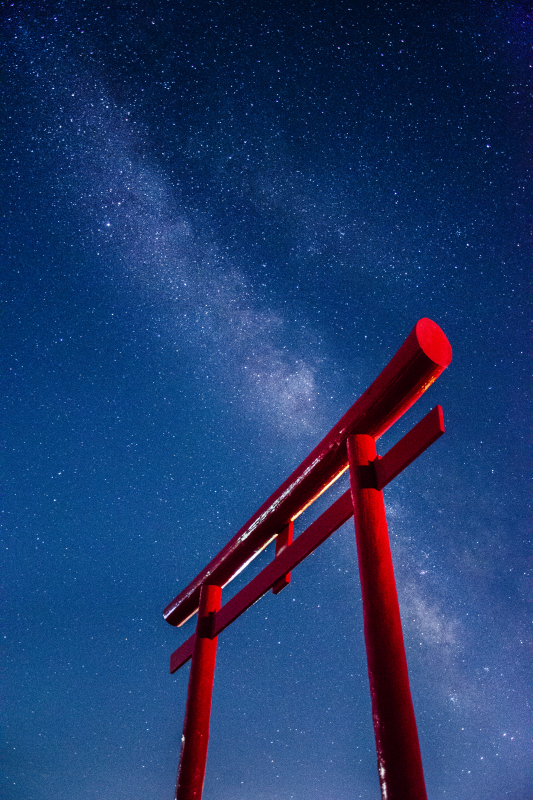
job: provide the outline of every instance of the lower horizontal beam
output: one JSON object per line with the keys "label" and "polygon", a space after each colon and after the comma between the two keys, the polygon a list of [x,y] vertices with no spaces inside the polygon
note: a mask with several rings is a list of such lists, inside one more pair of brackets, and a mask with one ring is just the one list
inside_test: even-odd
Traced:
{"label": "lower horizontal beam", "polygon": [[[354,514],[349,489],[339,498],[289,546],[270,563],[215,614],[212,629],[212,637],[217,636],[236,619],[273,587],[280,578],[299,564]],[[170,672],[174,673],[192,657],[195,633],[170,656]]]}
{"label": "lower horizontal beam", "polygon": [[420,455],[445,432],[442,407],[438,405],[430,412],[387,452],[382,458],[378,458],[372,462],[376,470],[377,489],[381,490]]}
{"label": "lower horizontal beam", "polygon": [[170,663],[170,672],[171,674],[175,672],[188,661],[191,659],[194,648],[195,634],[193,634],[176,650],[171,654]]}
{"label": "lower horizontal beam", "polygon": [[[337,529],[353,515],[350,492],[346,492],[292,543],[284,550],[238,593],[215,615],[212,631],[212,637],[217,635],[275,585]],[[443,415],[441,406],[436,406],[384,456],[372,462],[375,471],[372,481],[376,484],[374,488],[382,489],[444,433]],[[171,674],[176,671],[192,657],[195,634],[186,641],[171,656]]]}

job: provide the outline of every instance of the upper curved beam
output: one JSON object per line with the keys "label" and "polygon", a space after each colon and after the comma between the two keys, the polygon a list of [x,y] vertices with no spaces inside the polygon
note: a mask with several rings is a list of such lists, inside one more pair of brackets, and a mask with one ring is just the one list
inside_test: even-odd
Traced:
{"label": "upper curved beam", "polygon": [[251,561],[289,521],[293,519],[345,469],[347,464],[346,440],[349,435],[356,433],[370,434],[376,440],[409,409],[451,362],[452,350],[449,341],[439,326],[428,318],[421,318],[393,358],[371,385],[307,457],[200,573],[164,610],[164,619],[174,626],[180,626],[197,611],[201,585],[206,582],[223,587]]}

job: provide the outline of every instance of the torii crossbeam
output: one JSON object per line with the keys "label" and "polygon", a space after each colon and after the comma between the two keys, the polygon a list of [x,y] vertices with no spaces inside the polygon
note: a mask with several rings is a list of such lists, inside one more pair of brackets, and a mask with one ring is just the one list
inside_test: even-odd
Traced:
{"label": "torii crossbeam", "polygon": [[[410,691],[405,651],[382,492],[383,488],[445,432],[441,406],[434,408],[382,458],[376,455],[375,441],[409,409],[450,363],[452,354],[448,340],[437,324],[423,317],[385,369],[289,478],[282,484],[199,575],[168,605],[163,614],[169,623],[178,627],[198,611],[196,632],[170,656],[171,674],[192,658],[175,800],[201,800],[206,764],[213,679],[218,635],[271,588],[276,594],[290,582],[290,572],[353,515],[354,519],[362,594],[365,640],[382,800],[427,800],[416,724]],[[293,541],[293,521],[349,468],[350,488]],[[274,560],[222,607],[221,602],[222,589],[275,538],[277,543]]]}

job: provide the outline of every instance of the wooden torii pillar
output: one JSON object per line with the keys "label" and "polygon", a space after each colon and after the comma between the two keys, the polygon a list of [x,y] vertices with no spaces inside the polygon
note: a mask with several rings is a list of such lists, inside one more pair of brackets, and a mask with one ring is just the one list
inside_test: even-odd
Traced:
{"label": "wooden torii pillar", "polygon": [[[437,406],[381,458],[376,454],[375,441],[409,409],[451,362],[452,350],[445,335],[436,323],[426,318],[420,320],[385,369],[311,453],[189,585],[165,608],[164,617],[171,625],[180,626],[198,611],[196,632],[171,655],[171,674],[192,658],[175,800],[201,800],[208,747],[210,711],[218,635],[268,590],[278,593],[290,582],[290,572],[353,515],[362,593],[365,641],[382,800],[427,800],[417,730],[409,685],[408,672],[382,492],[383,488],[445,432],[441,406]],[[293,541],[293,521],[348,469],[351,487]],[[275,559],[222,607],[221,602],[222,589],[275,538],[276,545]]]}

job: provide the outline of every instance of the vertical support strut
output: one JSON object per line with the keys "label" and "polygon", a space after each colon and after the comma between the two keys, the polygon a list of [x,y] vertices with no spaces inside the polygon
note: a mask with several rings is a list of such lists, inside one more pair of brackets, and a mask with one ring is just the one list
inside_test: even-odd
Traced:
{"label": "vertical support strut", "polygon": [[[275,558],[280,556],[293,541],[293,521],[291,520],[276,537],[276,541]],[[290,571],[277,580],[272,589],[273,594],[277,594],[291,582]]]}
{"label": "vertical support strut", "polygon": [[215,612],[220,610],[222,589],[217,586],[204,584],[201,588],[195,639],[189,678],[181,751],[176,785],[175,800],[201,800],[204,780],[208,745],[212,693],[217,647],[217,637],[209,638],[211,624]]}
{"label": "vertical support strut", "polygon": [[347,447],[363,607],[365,640],[380,784],[383,800],[427,800],[418,736],[410,690],[406,658],[382,491],[378,490],[373,462],[376,457],[375,440],[368,434],[354,434],[347,439]]}

